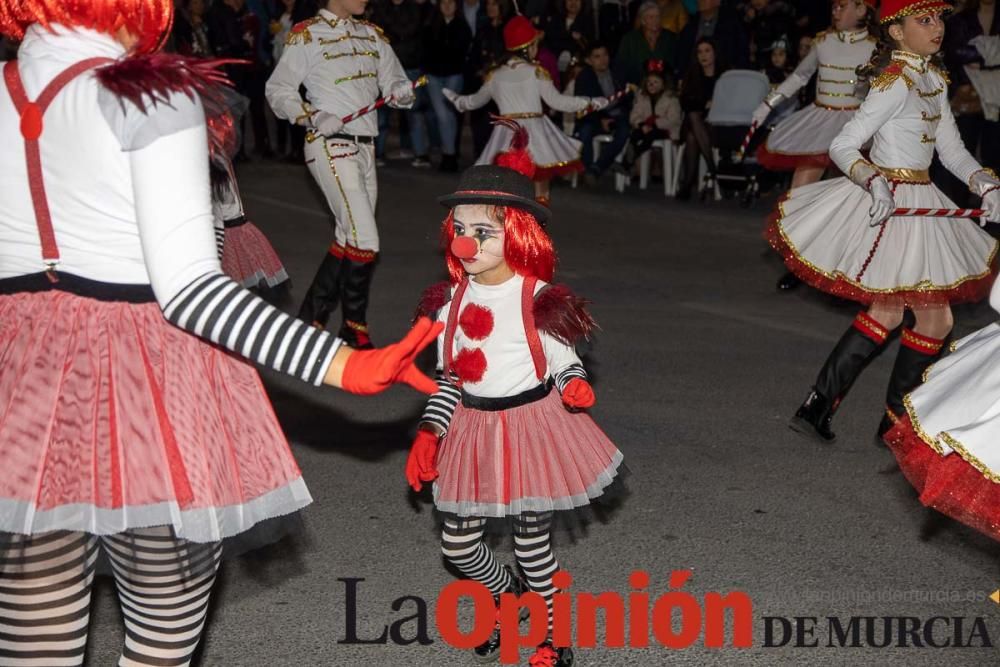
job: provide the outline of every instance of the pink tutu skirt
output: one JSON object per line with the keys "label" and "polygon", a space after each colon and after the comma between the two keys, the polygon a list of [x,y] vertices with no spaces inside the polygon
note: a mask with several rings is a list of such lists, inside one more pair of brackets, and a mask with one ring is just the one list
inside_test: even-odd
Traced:
{"label": "pink tutu skirt", "polygon": [[482,411],[458,405],[436,459],[439,476],[434,485],[434,502],[439,511],[464,517],[506,517],[523,513],[573,509],[587,505],[596,498],[614,481],[622,462],[622,454],[588,415],[582,412],[572,413],[565,410],[558,392],[553,391],[545,398],[522,406],[500,411]]}
{"label": "pink tutu skirt", "polygon": [[293,512],[312,502],[256,371],[246,362],[167,323],[156,304],[102,301],[55,291],[0,295],[0,498],[0,532],[31,534],[60,529],[108,535],[139,527],[172,525],[178,537],[198,542],[215,541],[241,533],[261,521]]}
{"label": "pink tutu skirt", "polygon": [[239,225],[226,228],[222,260],[223,271],[235,281],[246,288],[256,288],[263,282],[270,288],[288,280],[288,275],[280,259],[270,243],[258,227],[250,221]]}

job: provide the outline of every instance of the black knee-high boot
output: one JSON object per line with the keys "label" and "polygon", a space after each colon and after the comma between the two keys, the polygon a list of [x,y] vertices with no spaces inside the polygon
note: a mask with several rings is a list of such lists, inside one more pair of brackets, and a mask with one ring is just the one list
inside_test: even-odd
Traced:
{"label": "black knee-high boot", "polygon": [[922,384],[924,372],[940,357],[943,347],[944,341],[919,334],[908,328],[904,328],[900,340],[900,345],[889,382],[886,397],[886,412],[879,427],[878,436],[884,435],[905,412],[904,397]]}
{"label": "black knee-high boot", "polygon": [[882,349],[889,332],[865,313],[861,312],[834,348],[818,374],[816,382],[807,398],[797,411],[790,423],[792,429],[828,442],[835,440],[836,436],[831,427],[833,415],[855,380],[871,360]]}
{"label": "black knee-high boot", "polygon": [[347,344],[356,349],[373,349],[367,323],[367,310],[371,285],[378,255],[374,252],[348,248],[344,259],[343,278],[341,284],[341,292],[342,310],[344,319],[339,335]]}
{"label": "black knee-high boot", "polygon": [[298,313],[298,318],[321,328],[326,328],[329,317],[338,306],[341,296],[341,284],[344,273],[344,248],[335,243],[331,247],[318,268]]}

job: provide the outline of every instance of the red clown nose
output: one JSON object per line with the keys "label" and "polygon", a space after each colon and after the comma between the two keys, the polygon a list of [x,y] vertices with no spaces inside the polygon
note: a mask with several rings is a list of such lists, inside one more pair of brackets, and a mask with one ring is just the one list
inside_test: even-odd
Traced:
{"label": "red clown nose", "polygon": [[456,236],[451,243],[451,251],[457,258],[466,260],[474,258],[479,253],[479,244],[474,238],[463,236]]}

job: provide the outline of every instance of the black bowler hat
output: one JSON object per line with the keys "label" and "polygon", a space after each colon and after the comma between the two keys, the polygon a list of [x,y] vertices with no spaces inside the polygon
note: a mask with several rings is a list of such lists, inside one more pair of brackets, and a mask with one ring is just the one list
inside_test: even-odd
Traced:
{"label": "black bowler hat", "polygon": [[525,210],[533,215],[542,226],[550,218],[550,209],[534,200],[534,183],[531,178],[535,171],[535,167],[527,150],[527,135],[523,128],[511,121],[505,121],[505,125],[514,129],[514,137],[511,143],[511,149],[497,156],[497,165],[476,165],[463,172],[456,191],[438,198],[439,202],[449,208],[465,204],[480,204],[510,206]]}

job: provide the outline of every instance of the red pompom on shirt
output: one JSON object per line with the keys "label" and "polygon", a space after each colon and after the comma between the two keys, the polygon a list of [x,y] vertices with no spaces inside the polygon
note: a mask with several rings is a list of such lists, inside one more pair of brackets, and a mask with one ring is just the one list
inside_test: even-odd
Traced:
{"label": "red pompom on shirt", "polygon": [[476,383],[481,381],[487,369],[487,360],[482,350],[478,349],[462,348],[457,354],[452,365],[452,369],[462,382]]}
{"label": "red pompom on shirt", "polygon": [[487,308],[470,302],[462,311],[459,317],[458,324],[464,334],[471,340],[482,340],[488,337],[493,330],[494,326],[494,318],[492,312]]}

